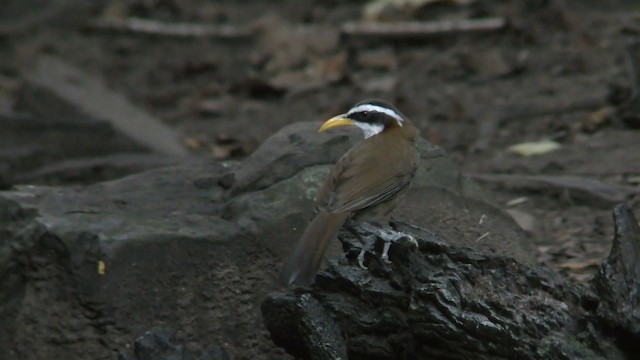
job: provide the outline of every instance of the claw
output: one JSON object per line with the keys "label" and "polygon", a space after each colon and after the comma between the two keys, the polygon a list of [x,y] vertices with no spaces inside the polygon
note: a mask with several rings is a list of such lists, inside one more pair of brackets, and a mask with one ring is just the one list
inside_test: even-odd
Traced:
{"label": "claw", "polygon": [[388,252],[391,245],[391,243],[390,241],[386,241],[384,244],[384,245],[381,257],[382,261],[386,263],[387,264],[391,264],[391,262],[388,257]]}
{"label": "claw", "polygon": [[415,238],[412,235],[406,234],[407,241],[409,241],[415,248],[419,248],[419,244]]}
{"label": "claw", "polygon": [[364,270],[368,270],[368,269],[364,264],[364,257],[367,250],[366,247],[363,246],[358,256],[358,263],[361,269],[362,268]]}
{"label": "claw", "polygon": [[[410,242],[413,246],[418,247],[418,243],[412,235],[390,229],[381,231],[371,227],[372,232],[377,232],[379,238],[385,241],[381,255],[381,260],[387,264],[391,264],[388,253],[392,243],[404,239]],[[366,251],[371,251],[375,242],[375,237],[366,239],[361,236],[357,232],[353,231],[356,236],[360,239],[363,245],[357,258],[358,260],[358,265],[364,270],[368,270],[368,267],[364,265]],[[367,223],[361,226],[370,227]]]}
{"label": "claw", "polygon": [[381,238],[385,241],[382,253],[381,258],[385,263],[390,264],[391,262],[388,257],[388,253],[391,243],[402,240],[405,240],[409,242],[417,248],[418,247],[418,243],[413,236],[400,232],[393,230],[388,230],[381,234]]}
{"label": "claw", "polygon": [[368,267],[364,265],[365,257],[365,255],[367,251],[371,251],[375,242],[375,238],[364,238],[366,239],[361,239],[363,242],[360,252],[357,259],[358,259],[358,263],[360,267],[364,270],[368,270]]}

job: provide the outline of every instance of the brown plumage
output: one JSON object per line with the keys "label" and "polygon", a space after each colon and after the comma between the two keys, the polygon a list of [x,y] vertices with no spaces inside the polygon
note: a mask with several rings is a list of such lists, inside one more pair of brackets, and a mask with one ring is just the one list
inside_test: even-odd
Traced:
{"label": "brown plumage", "polygon": [[384,102],[376,101],[367,101],[356,105],[348,113],[332,118],[323,125],[321,131],[332,127],[346,125],[355,125],[362,128],[369,137],[356,145],[340,158],[324,183],[319,193],[316,205],[317,214],[306,229],[282,271],[280,281],[285,285],[308,285],[312,283],[329,241],[333,240],[346,220],[365,221],[383,224],[387,221],[390,213],[397,206],[415,173],[419,159],[415,144],[419,131],[394,108]]}

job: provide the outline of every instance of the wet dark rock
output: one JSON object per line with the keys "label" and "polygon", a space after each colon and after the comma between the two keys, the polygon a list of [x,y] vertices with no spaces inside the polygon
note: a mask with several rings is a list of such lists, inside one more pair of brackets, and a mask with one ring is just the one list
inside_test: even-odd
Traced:
{"label": "wet dark rock", "polygon": [[225,351],[220,346],[215,346],[207,351],[193,351],[186,349],[184,345],[175,338],[175,333],[170,330],[162,328],[153,328],[137,339],[134,343],[133,350],[121,353],[118,360],[228,360],[229,358]]}
{"label": "wet dark rock", "polygon": [[[300,326],[296,329],[285,327],[273,330],[279,334],[273,337],[277,345],[293,344],[290,351],[296,358],[307,357],[314,359],[348,359],[346,344],[342,337],[340,328],[324,309],[321,303],[308,294],[297,297],[284,296],[277,301],[271,302],[264,302],[262,310],[267,324],[281,317],[289,319],[289,324]],[[292,307],[282,306],[294,302]],[[309,335],[302,337],[298,336],[302,333]]]}
{"label": "wet dark rock", "polygon": [[[626,205],[622,204],[615,208],[614,213],[615,235],[612,248],[608,258],[604,260],[592,283],[594,287],[600,296],[597,311],[597,315],[604,325],[617,333],[624,347],[628,350],[634,349],[636,353],[640,352],[640,344],[636,341],[640,339],[640,226],[632,211]],[[635,342],[626,342],[635,338]]]}
{"label": "wet dark rock", "polygon": [[[380,258],[381,240],[376,244],[376,250],[366,257],[367,271],[357,265],[357,242],[348,231],[342,232],[341,237],[348,251],[347,256],[332,261],[327,269],[319,273],[316,283],[312,288],[298,288],[272,294],[262,306],[265,321],[275,343],[302,358],[316,358],[318,349],[309,346],[317,330],[302,326],[307,317],[329,317],[339,325],[341,337],[335,340],[346,342],[349,359],[515,359],[594,359],[598,358],[617,359],[633,358],[639,351],[638,317],[640,286],[640,231],[637,220],[624,204],[615,209],[616,234],[611,254],[605,261],[592,287],[575,284],[542,267],[523,265],[511,259],[452,246],[428,231],[419,231],[413,226],[399,224],[402,230],[413,234],[419,243],[417,248],[408,241],[402,240],[391,245],[389,253],[391,264],[384,263]],[[313,298],[319,305],[305,310],[299,304]]]}

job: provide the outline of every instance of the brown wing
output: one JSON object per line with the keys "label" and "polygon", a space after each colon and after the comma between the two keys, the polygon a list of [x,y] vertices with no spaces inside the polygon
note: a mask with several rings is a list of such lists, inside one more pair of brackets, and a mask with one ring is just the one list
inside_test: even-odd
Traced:
{"label": "brown wing", "polygon": [[403,189],[409,185],[417,167],[417,153],[413,142],[393,134],[387,134],[390,136],[374,136],[355,146],[339,160],[323,187],[320,193],[317,204],[318,210],[332,213],[356,211],[387,201]]}

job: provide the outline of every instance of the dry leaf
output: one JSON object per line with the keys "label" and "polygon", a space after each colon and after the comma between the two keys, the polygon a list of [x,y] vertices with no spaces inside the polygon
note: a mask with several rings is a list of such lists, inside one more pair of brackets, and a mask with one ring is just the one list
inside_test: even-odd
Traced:
{"label": "dry leaf", "polygon": [[510,206],[508,207],[519,205],[521,204],[529,201],[529,198],[527,197],[517,197],[519,198],[515,198],[506,202],[506,206]]}
{"label": "dry leaf", "polygon": [[507,148],[507,152],[524,157],[543,154],[559,149],[561,146],[560,144],[552,140],[543,140],[538,142],[527,142],[513,145]]}
{"label": "dry leaf", "polygon": [[218,159],[226,159],[243,156],[247,155],[254,151],[257,146],[258,142],[257,140],[251,137],[240,139],[228,134],[218,134],[215,139],[216,143],[211,146],[211,152],[214,157]]}
{"label": "dry leaf", "polygon": [[578,271],[583,270],[589,268],[596,267],[600,266],[601,259],[593,258],[595,259],[587,259],[583,261],[570,261],[559,264],[558,267],[568,270],[573,271]]}
{"label": "dry leaf", "polygon": [[583,130],[590,133],[594,132],[610,123],[611,123],[613,115],[615,114],[615,107],[605,106],[587,115],[582,125]]}
{"label": "dry leaf", "polygon": [[185,139],[185,143],[188,148],[193,149],[198,149],[202,147],[202,144],[200,140],[194,138],[190,138],[190,137]]}
{"label": "dry leaf", "polygon": [[106,271],[106,264],[104,261],[100,260],[97,264],[97,271],[99,275],[105,275]]}

